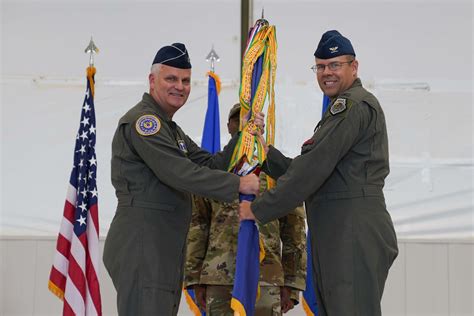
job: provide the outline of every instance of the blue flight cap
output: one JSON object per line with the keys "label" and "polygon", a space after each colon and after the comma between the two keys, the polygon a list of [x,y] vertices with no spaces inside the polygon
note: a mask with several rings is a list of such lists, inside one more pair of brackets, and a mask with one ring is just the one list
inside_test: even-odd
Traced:
{"label": "blue flight cap", "polygon": [[188,69],[192,68],[187,50],[184,44],[180,43],[173,43],[173,44],[165,46],[159,49],[154,59],[152,64],[162,64],[177,68],[184,69]]}
{"label": "blue flight cap", "polygon": [[351,55],[355,57],[356,55],[350,40],[343,36],[336,30],[330,30],[323,34],[316,50],[314,54],[315,57],[321,59],[328,59],[344,55]]}

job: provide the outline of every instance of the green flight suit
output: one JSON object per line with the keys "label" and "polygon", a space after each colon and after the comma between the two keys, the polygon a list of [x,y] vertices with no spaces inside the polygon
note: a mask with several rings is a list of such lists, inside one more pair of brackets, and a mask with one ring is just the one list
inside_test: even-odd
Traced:
{"label": "green flight suit", "polygon": [[301,155],[293,159],[285,157],[271,146],[263,169],[270,175],[278,179],[276,188],[266,192],[252,203],[252,209],[258,221],[265,223],[284,215],[304,200],[306,207],[312,252],[314,279],[320,316],[364,316],[381,315],[380,303],[388,271],[398,253],[396,236],[391,218],[386,209],[383,192],[384,180],[389,173],[388,142],[384,114],[376,98],[363,88],[360,80],[356,79],[350,88],[332,100],[330,108],[319,123],[313,136],[303,144]]}
{"label": "green flight suit", "polygon": [[[106,239],[103,258],[105,266],[111,277],[117,292],[117,302],[119,315],[176,315],[179,305],[182,285],[185,244],[191,216],[192,204],[192,193],[219,200],[230,202],[238,198],[239,176],[226,172],[209,168],[226,170],[232,153],[236,138],[220,153],[212,155],[198,147],[181,129],[177,124],[169,119],[160,107],[149,94],[145,93],[142,100],[120,119],[112,144],[111,176],[118,200],[117,210]],[[144,136],[148,131],[152,131],[152,135]]]}

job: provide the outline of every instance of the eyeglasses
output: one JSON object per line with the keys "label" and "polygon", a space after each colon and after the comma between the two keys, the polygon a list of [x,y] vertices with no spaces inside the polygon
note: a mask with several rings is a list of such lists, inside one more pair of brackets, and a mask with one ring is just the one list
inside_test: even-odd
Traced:
{"label": "eyeglasses", "polygon": [[350,60],[352,61],[342,62],[334,62],[327,64],[329,65],[319,64],[314,65],[309,69],[312,69],[314,73],[320,73],[324,72],[324,71],[327,66],[329,70],[332,71],[336,71],[342,68],[342,65],[348,63],[346,64],[350,64],[355,60]]}

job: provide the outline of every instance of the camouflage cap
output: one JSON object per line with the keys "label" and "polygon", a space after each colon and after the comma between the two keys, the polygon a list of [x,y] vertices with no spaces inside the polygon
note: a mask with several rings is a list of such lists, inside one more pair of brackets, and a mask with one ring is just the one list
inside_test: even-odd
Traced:
{"label": "camouflage cap", "polygon": [[238,113],[240,113],[240,109],[241,109],[240,103],[235,103],[237,104],[234,104],[229,113],[228,118],[229,120]]}

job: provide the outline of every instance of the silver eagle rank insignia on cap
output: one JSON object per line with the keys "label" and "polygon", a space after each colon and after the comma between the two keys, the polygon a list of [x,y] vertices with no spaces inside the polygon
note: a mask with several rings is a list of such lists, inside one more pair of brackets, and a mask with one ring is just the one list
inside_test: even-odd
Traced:
{"label": "silver eagle rank insignia on cap", "polygon": [[342,112],[346,110],[346,102],[347,100],[343,98],[338,98],[333,104],[330,109],[330,113],[333,115],[335,115]]}
{"label": "silver eagle rank insignia on cap", "polygon": [[338,52],[338,48],[340,47],[336,46],[334,47],[330,47],[329,49],[331,53],[337,53]]}

